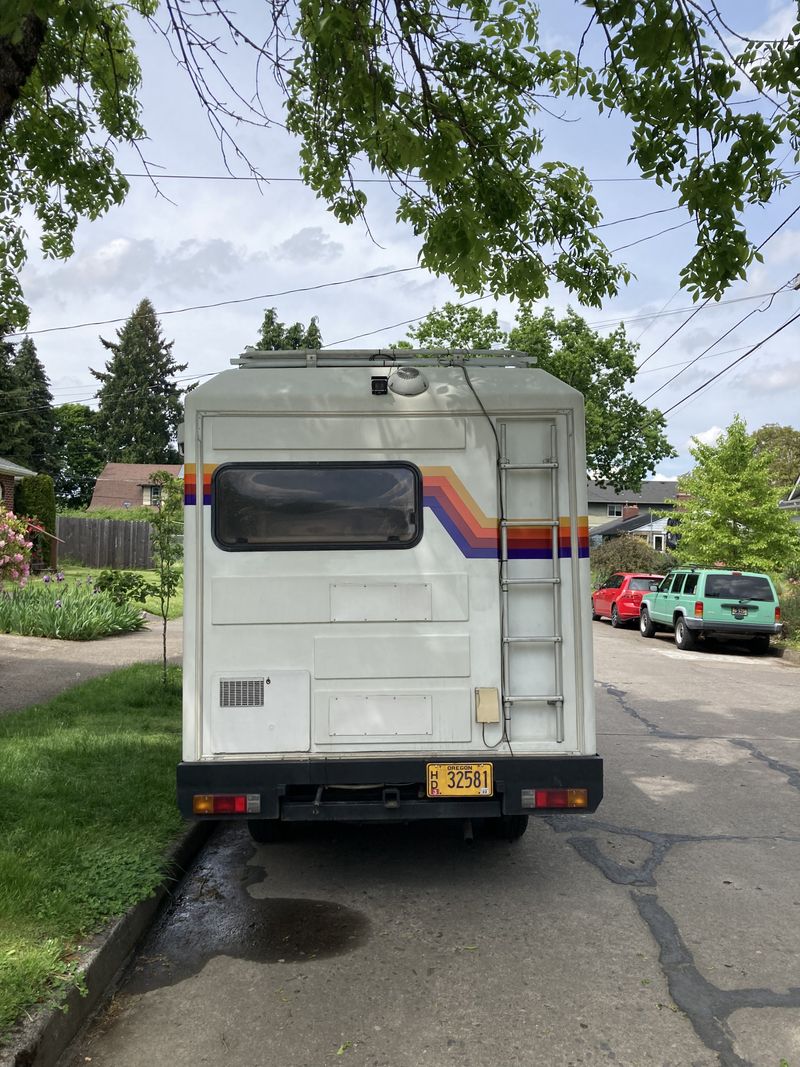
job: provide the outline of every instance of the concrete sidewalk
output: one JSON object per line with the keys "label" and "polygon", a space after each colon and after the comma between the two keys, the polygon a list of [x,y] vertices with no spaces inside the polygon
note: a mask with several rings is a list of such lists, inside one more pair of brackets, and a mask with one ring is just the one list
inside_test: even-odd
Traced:
{"label": "concrete sidewalk", "polygon": [[[150,617],[147,628],[142,631],[93,641],[70,641],[0,634],[0,714],[44,702],[77,684],[135,663],[160,661],[162,653],[162,632],[160,619]],[[182,656],[183,618],[168,621],[167,634],[167,652],[170,663],[179,663]]]}

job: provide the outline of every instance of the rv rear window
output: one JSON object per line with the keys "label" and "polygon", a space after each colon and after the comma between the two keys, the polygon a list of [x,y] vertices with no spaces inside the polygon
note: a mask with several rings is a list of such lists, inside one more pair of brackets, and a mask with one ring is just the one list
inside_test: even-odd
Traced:
{"label": "rv rear window", "polygon": [[226,464],[215,471],[212,495],[212,520],[215,542],[225,550],[282,550],[367,548],[410,548],[418,542],[422,533],[421,477],[417,467],[404,463],[309,463],[257,464]]}

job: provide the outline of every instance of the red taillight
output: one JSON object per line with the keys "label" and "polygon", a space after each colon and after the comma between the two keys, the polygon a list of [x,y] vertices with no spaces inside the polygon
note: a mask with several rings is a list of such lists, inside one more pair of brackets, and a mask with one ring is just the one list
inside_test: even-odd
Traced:
{"label": "red taillight", "polygon": [[779,623],[781,620],[781,610],[780,606],[775,606],[775,623]]}
{"label": "red taillight", "polygon": [[694,607],[694,618],[703,618],[703,606],[704,606],[702,601],[696,601]]}
{"label": "red taillight", "polygon": [[193,814],[198,815],[243,814],[248,813],[248,800],[247,795],[194,795],[193,800]]}
{"label": "red taillight", "polygon": [[554,789],[536,789],[535,794],[535,808],[588,808],[588,789],[572,789],[556,788]]}

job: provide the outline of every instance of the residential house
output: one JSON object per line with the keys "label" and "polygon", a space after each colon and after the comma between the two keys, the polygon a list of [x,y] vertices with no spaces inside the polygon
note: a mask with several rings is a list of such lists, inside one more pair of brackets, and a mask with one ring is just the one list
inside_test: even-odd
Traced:
{"label": "residential house", "polygon": [[634,517],[644,511],[669,511],[675,506],[669,502],[676,498],[678,491],[678,481],[651,480],[642,482],[638,493],[627,490],[620,492],[609,486],[600,486],[590,480],[588,486],[588,516],[590,532],[594,532],[594,528],[608,523],[613,520],[621,520]]}
{"label": "residential house", "polygon": [[154,464],[108,463],[97,479],[89,510],[100,508],[155,507],[160,501],[161,488],[150,483],[150,476],[159,471],[166,471],[176,477],[181,475],[183,469],[181,464]]}
{"label": "residential house", "polygon": [[8,460],[0,458],[0,500],[9,510],[13,510],[14,492],[15,483],[25,477],[33,476],[35,472]]}
{"label": "residential house", "polygon": [[602,525],[590,526],[590,546],[595,547],[613,537],[623,534],[628,534],[646,541],[650,547],[659,552],[665,552],[668,548],[668,517],[655,515],[648,509],[639,510],[635,505],[626,507],[624,516],[614,519]]}

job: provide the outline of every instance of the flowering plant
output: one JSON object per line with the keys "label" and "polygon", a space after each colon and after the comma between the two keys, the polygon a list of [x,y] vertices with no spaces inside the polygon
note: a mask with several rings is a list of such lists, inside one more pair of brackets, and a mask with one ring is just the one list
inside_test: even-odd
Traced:
{"label": "flowering plant", "polygon": [[15,515],[0,502],[0,583],[8,581],[13,582],[22,587],[27,583],[30,567],[32,543],[28,538],[26,522]]}

